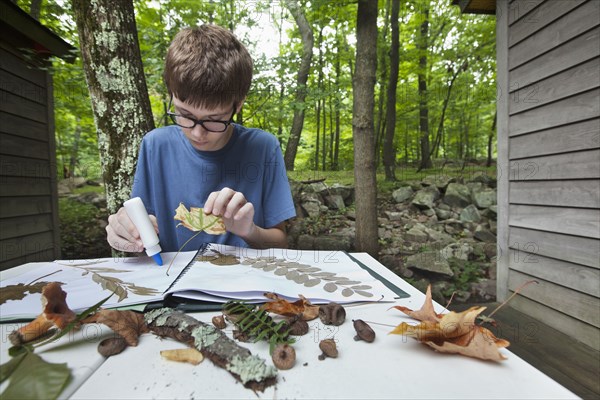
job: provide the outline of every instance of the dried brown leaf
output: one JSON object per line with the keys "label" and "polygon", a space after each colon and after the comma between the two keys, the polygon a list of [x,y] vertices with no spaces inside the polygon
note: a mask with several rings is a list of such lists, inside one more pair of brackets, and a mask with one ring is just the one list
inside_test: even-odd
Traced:
{"label": "dried brown leaf", "polygon": [[112,310],[102,309],[82,321],[82,323],[100,323],[106,325],[116,333],[123,337],[129,346],[137,346],[139,336],[144,333],[149,332],[143,314],[128,310]]}

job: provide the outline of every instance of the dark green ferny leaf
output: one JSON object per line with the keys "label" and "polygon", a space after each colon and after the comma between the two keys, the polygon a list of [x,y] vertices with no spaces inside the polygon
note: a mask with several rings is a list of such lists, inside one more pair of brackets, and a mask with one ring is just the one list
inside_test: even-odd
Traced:
{"label": "dark green ferny leaf", "polygon": [[59,395],[68,381],[71,375],[70,370],[66,363],[58,364],[49,363],[45,361],[39,356],[33,353],[27,353],[10,376],[8,385],[2,394],[2,398],[11,399],[11,398],[30,399],[56,399]]}

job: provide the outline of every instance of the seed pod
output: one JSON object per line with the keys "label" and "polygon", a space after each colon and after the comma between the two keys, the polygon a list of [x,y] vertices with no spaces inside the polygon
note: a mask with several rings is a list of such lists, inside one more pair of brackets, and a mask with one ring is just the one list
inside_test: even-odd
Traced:
{"label": "seed pod", "polygon": [[307,322],[301,318],[301,315],[297,315],[292,317],[287,320],[287,329],[289,329],[289,334],[297,336],[301,336],[309,332],[309,327]]}
{"label": "seed pod", "polygon": [[372,343],[375,339],[376,335],[372,328],[365,322],[363,320],[357,319],[358,320],[353,320],[353,324],[357,334],[354,338],[355,341],[362,340],[367,341],[365,342]]}
{"label": "seed pod", "polygon": [[273,351],[272,360],[275,366],[280,370],[286,370],[290,369],[294,366],[296,358],[296,354],[294,348],[287,344],[278,344]]}
{"label": "seed pod", "polygon": [[322,340],[319,344],[319,347],[323,353],[322,354],[318,356],[319,360],[323,360],[328,357],[333,358],[337,358],[338,354],[338,352],[335,341],[332,339],[324,339],[326,340]]}
{"label": "seed pod", "polygon": [[117,336],[115,337],[108,338],[101,341],[98,346],[98,351],[101,355],[105,357],[109,357],[121,353],[127,346],[125,339],[121,336]]}
{"label": "seed pod", "polygon": [[226,325],[225,319],[223,315],[219,315],[212,318],[212,322],[215,327],[219,329],[223,329],[227,326]]}
{"label": "seed pod", "polygon": [[332,302],[326,305],[321,305],[319,308],[319,317],[324,325],[333,325],[338,326],[342,324],[345,320],[346,314],[345,310],[342,305]]}

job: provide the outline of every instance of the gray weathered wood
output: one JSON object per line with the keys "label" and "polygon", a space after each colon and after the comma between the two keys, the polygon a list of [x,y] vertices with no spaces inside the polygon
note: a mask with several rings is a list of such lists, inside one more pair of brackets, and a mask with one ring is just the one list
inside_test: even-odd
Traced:
{"label": "gray weathered wood", "polygon": [[600,87],[600,58],[596,58],[576,66],[553,76],[519,89],[511,93],[509,105],[510,105],[510,114],[515,114],[523,111],[559,100],[587,91],[591,89]]}
{"label": "gray weathered wood", "polygon": [[46,124],[24,118],[19,116],[6,113],[0,111],[0,132],[5,133],[9,133],[12,135],[24,137],[44,141],[48,141],[48,138],[44,135],[47,129]]}
{"label": "gray weathered wood", "polygon": [[506,10],[506,14],[508,18],[508,24],[512,26],[518,21],[531,22],[531,15],[539,5],[546,0],[517,0],[511,2],[509,7]]}
{"label": "gray weathered wood", "polygon": [[567,314],[555,310],[542,304],[530,300],[522,296],[516,296],[510,303],[511,307],[529,315],[536,316],[545,323],[554,328],[576,339],[597,351],[600,350],[600,330],[592,325],[571,317]]}
{"label": "gray weathered wood", "polygon": [[0,231],[0,240],[2,240],[30,235],[32,234],[53,231],[54,227],[52,218],[52,214],[40,214],[38,215],[0,219],[0,225],[2,228]]}
{"label": "gray weathered wood", "polygon": [[552,128],[559,125],[563,125],[598,117],[600,114],[600,89],[597,88],[586,92],[536,108],[528,110],[510,117],[510,128],[511,136]]}
{"label": "gray weathered wood", "polygon": [[516,181],[511,183],[509,196],[512,204],[524,204],[575,207],[600,208],[600,181],[596,179],[589,180],[570,180],[564,181],[560,180],[550,181]]}
{"label": "gray weathered wood", "polygon": [[49,178],[10,177],[2,177],[2,190],[0,190],[0,197],[17,196],[32,196],[49,195],[51,194]]}
{"label": "gray weathered wood", "polygon": [[[600,269],[600,240],[573,236],[556,233],[538,231],[524,228],[514,227],[509,227],[509,247],[513,249],[518,250],[526,257],[528,253],[538,254],[543,256]],[[500,250],[505,252],[506,248]]]}
{"label": "gray weathered wood", "polygon": [[61,243],[58,206],[58,192],[56,152],[55,133],[54,110],[54,98],[53,83],[51,75],[47,72],[46,76],[47,98],[47,118],[48,124],[47,129],[48,145],[48,156],[50,171],[49,189],[51,194],[52,220],[54,259],[60,258],[61,252]]}
{"label": "gray weathered wood", "polygon": [[511,249],[509,249],[509,268],[547,281],[560,283],[558,284],[595,297],[600,297],[600,269],[596,269],[555,259],[542,256],[538,254],[533,255]]}
{"label": "gray weathered wood", "polygon": [[53,236],[52,232],[44,232],[23,237],[13,238],[4,240],[0,240],[0,260],[7,261],[50,250],[52,251],[54,247]]}
{"label": "gray weathered wood", "polygon": [[[47,160],[24,158],[15,156],[2,155],[2,162],[0,166],[0,176],[42,177],[45,178],[50,178],[50,162]],[[0,145],[3,146],[4,142],[0,140]],[[0,154],[2,154],[3,150],[0,150]]]}
{"label": "gray weathered wood", "polygon": [[528,180],[547,180],[600,178],[600,149],[593,150],[537,157],[515,160],[510,162],[508,174],[511,181]]}
{"label": "gray weathered wood", "polygon": [[[21,265],[25,263],[34,262],[51,261],[56,259],[54,249],[50,249],[39,252],[32,253],[21,257],[13,258],[9,260],[4,260],[0,261],[0,271],[16,266]],[[0,252],[3,251],[2,245],[0,245]]]}
{"label": "gray weathered wood", "polygon": [[0,197],[0,218],[5,218],[50,213],[52,209],[51,207],[51,203],[46,196],[13,197]]}
{"label": "gray weathered wood", "polygon": [[4,70],[22,78],[39,86],[44,87],[45,83],[45,71],[39,69],[27,67],[21,59],[0,43],[0,69]]}
{"label": "gray weathered wood", "polygon": [[600,209],[595,209],[567,208],[563,207],[553,207],[534,205],[519,205],[511,204],[509,208],[509,225],[513,226],[580,236],[598,239],[600,239]]}
{"label": "gray weathered wood", "polygon": [[[520,295],[569,315],[574,318],[592,325],[596,327],[600,327],[600,298],[566,288],[560,285],[537,278],[538,284],[532,284],[520,291]],[[514,291],[518,288],[525,282],[535,278],[530,275],[515,271],[510,271],[509,276],[509,290]]]}
{"label": "gray weathered wood", "polygon": [[511,27],[508,38],[509,46],[513,46],[527,37],[541,29],[571,10],[585,2],[587,0],[553,0],[545,2],[531,11],[526,18],[521,19],[514,23]]}
{"label": "gray weathered wood", "polygon": [[44,105],[47,103],[46,88],[33,83],[10,73],[4,70],[0,69],[0,82],[2,82],[2,89],[10,93],[34,102]]}
{"label": "gray weathered wood", "polygon": [[516,159],[575,151],[600,148],[600,118],[593,119],[536,132],[518,136],[512,136],[509,143],[511,159]]}
{"label": "gray weathered wood", "polygon": [[47,160],[49,159],[48,150],[49,143],[45,142],[24,138],[7,134],[0,133],[0,153],[2,154]]}
{"label": "gray weathered wood", "polygon": [[600,38],[600,29],[596,28],[560,46],[510,71],[510,86],[511,90],[526,86],[560,72],[580,63],[590,60],[600,55],[600,46],[597,45]]}
{"label": "gray weathered wood", "polygon": [[5,91],[0,88],[0,96],[2,100],[0,103],[0,110],[9,113],[21,116],[42,123],[47,123],[46,106],[40,104],[15,95]]}
{"label": "gray weathered wood", "polygon": [[600,1],[590,1],[569,12],[564,12],[562,16],[551,24],[545,27],[509,49],[509,69],[513,69],[542,54],[561,45],[591,29],[600,25]]}

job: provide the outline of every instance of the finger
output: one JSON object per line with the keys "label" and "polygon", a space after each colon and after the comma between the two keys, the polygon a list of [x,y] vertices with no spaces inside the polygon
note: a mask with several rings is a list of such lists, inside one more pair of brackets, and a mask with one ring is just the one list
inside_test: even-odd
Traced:
{"label": "finger", "polygon": [[133,243],[127,240],[116,234],[114,230],[111,225],[107,225],[106,229],[107,235],[107,240],[110,246],[115,249],[119,251],[132,252],[139,252],[143,250],[143,246],[138,245],[137,243]]}
{"label": "finger", "polygon": [[223,215],[226,219],[236,215],[236,214],[247,202],[247,201],[243,194],[239,192],[235,192],[234,194],[227,204]]}
{"label": "finger", "polygon": [[116,236],[121,238],[128,242],[133,243],[140,245],[142,244],[141,239],[139,233],[137,229],[129,217],[124,208],[120,208],[117,213],[109,217],[109,224],[114,232]]}
{"label": "finger", "polygon": [[238,221],[246,219],[252,221],[253,221],[254,213],[254,207],[252,203],[248,202],[246,202],[237,212],[234,216],[234,221]]}
{"label": "finger", "polygon": [[219,193],[220,192],[212,192],[208,197],[204,205],[203,209],[205,214],[211,214],[213,210],[213,206],[216,199]]}
{"label": "finger", "polygon": [[152,223],[157,234],[159,234],[159,229],[157,219],[154,215],[149,215],[149,217]]}
{"label": "finger", "polygon": [[236,192],[231,189],[227,188],[223,188],[217,195],[212,208],[212,214],[219,216],[223,214],[226,209],[228,204]]}

